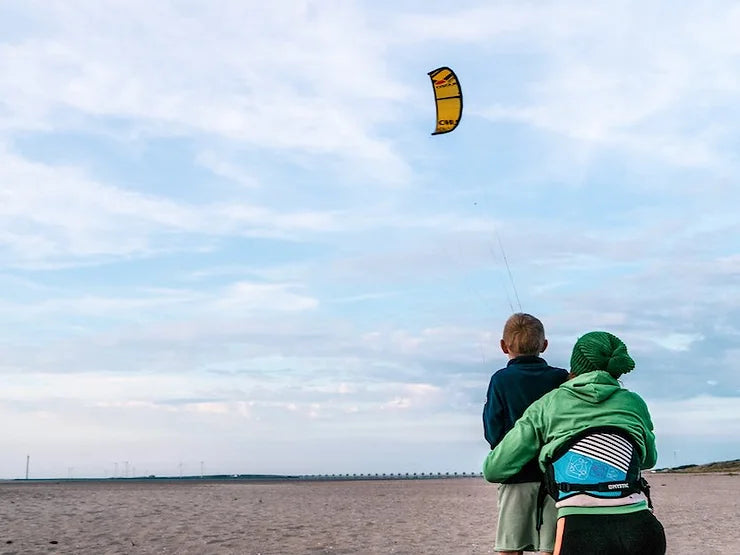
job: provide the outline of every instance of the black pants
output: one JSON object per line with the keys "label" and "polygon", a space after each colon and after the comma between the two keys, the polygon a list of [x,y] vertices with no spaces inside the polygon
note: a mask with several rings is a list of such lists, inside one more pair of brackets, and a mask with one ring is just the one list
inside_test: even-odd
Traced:
{"label": "black pants", "polygon": [[564,517],[564,526],[560,548],[555,550],[555,555],[664,555],[666,551],[666,541],[663,526],[648,509],[632,513],[608,515],[571,515]]}

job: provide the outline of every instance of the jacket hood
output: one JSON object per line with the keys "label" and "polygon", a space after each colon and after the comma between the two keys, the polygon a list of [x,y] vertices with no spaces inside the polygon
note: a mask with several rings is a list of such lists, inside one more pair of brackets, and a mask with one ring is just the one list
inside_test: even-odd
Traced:
{"label": "jacket hood", "polygon": [[569,391],[577,397],[585,401],[593,404],[597,404],[602,402],[610,397],[616,392],[622,389],[618,381],[606,371],[593,371],[571,378],[559,387]]}

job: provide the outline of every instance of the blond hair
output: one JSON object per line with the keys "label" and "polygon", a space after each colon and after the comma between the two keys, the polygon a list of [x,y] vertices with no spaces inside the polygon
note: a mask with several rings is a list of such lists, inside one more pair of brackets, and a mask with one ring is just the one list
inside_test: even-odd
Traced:
{"label": "blond hair", "polygon": [[503,341],[511,353],[518,355],[538,355],[544,350],[545,340],[545,336],[544,327],[541,321],[532,315],[525,313],[516,313],[509,317],[504,327],[503,336]]}

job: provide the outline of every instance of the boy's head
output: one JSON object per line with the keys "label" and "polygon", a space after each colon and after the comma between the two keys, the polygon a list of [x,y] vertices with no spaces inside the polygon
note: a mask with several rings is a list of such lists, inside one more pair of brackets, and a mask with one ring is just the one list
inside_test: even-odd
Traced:
{"label": "boy's head", "polygon": [[545,337],[544,327],[541,321],[532,315],[525,313],[516,313],[509,317],[504,327],[503,336],[500,343],[502,351],[508,355],[510,359],[520,356],[527,355],[536,356],[545,351],[548,343]]}

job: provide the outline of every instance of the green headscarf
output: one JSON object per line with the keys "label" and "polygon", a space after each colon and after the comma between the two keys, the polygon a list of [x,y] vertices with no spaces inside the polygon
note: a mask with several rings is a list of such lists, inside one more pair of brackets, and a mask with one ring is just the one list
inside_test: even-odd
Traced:
{"label": "green headscarf", "polygon": [[570,364],[572,374],[577,375],[599,370],[606,371],[615,378],[631,371],[635,366],[635,361],[629,356],[626,345],[617,337],[609,332],[595,331],[586,334],[579,338],[574,346]]}

